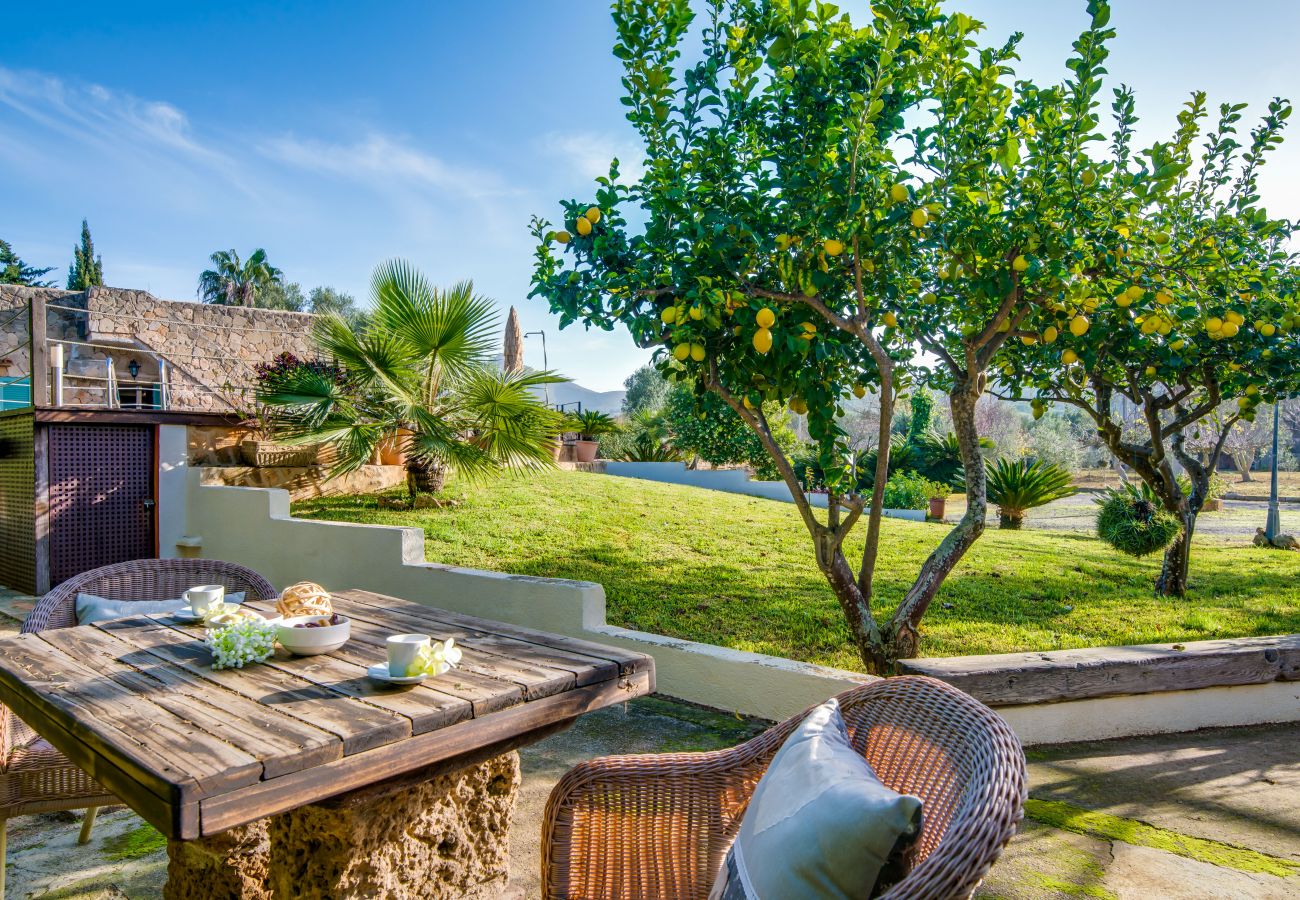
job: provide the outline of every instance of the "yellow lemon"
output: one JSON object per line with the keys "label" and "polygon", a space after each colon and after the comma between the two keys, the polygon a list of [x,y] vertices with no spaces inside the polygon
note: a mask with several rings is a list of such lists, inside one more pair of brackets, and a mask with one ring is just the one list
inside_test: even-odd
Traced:
{"label": "yellow lemon", "polygon": [[1168,244],[1170,240],[1169,234],[1165,232],[1157,232],[1152,235],[1152,241],[1157,245],[1162,246]]}
{"label": "yellow lemon", "polygon": [[1133,285],[1125,289],[1124,295],[1131,301],[1136,302],[1142,300],[1145,295],[1145,291],[1141,286]]}
{"label": "yellow lemon", "polygon": [[679,361],[684,361],[690,356],[691,350],[691,345],[688,343],[682,343],[675,346],[673,352],[673,356]]}
{"label": "yellow lemon", "polygon": [[1154,299],[1157,304],[1162,305],[1168,305],[1174,301],[1174,297],[1166,291],[1158,291],[1155,295]]}
{"label": "yellow lemon", "polygon": [[882,322],[887,326],[892,327],[897,326],[897,318],[894,312],[888,310],[882,317]]}
{"label": "yellow lemon", "polygon": [[1133,302],[1126,293],[1122,293],[1115,298],[1115,301],[1118,306],[1122,308],[1128,308]]}
{"label": "yellow lemon", "polygon": [[1083,306],[1084,312],[1092,313],[1097,309],[1099,302],[1097,298],[1093,297],[1089,297],[1084,301]]}
{"label": "yellow lemon", "polygon": [[554,236],[556,241],[561,244],[566,244],[570,242],[571,236],[569,232],[565,230],[556,231]]}
{"label": "yellow lemon", "polygon": [[827,255],[834,257],[840,255],[845,250],[845,244],[839,240],[833,239],[829,239],[824,242],[823,247]]}
{"label": "yellow lemon", "polygon": [[1251,405],[1251,400],[1247,397],[1239,397],[1236,402],[1239,408],[1245,409]]}
{"label": "yellow lemon", "polygon": [[1180,339],[1171,343],[1170,348],[1177,351],[1181,351],[1186,344],[1184,340]]}
{"label": "yellow lemon", "polygon": [[875,263],[871,260],[865,260],[862,264],[864,271],[869,273],[873,273],[876,269]]}
{"label": "yellow lemon", "polygon": [[906,185],[900,183],[893,185],[890,189],[890,198],[895,202],[902,202],[909,198],[909,192]]}
{"label": "yellow lemon", "polygon": [[591,224],[595,224],[599,222],[602,214],[600,209],[596,206],[592,206],[585,211],[584,216]]}
{"label": "yellow lemon", "polygon": [[1154,377],[1157,373],[1157,369],[1153,366],[1147,366],[1144,371],[1144,374],[1148,377]]}
{"label": "yellow lemon", "polygon": [[1094,169],[1086,169],[1081,173],[1080,180],[1084,187],[1090,187],[1097,181],[1097,175]]}
{"label": "yellow lemon", "polygon": [[1061,356],[1061,362],[1066,365],[1070,365],[1078,361],[1079,357],[1075,351],[1071,349],[1066,349]]}
{"label": "yellow lemon", "polygon": [[759,310],[756,315],[756,322],[760,329],[768,329],[775,323],[775,315],[771,309],[764,307]]}
{"label": "yellow lemon", "polygon": [[1023,254],[1016,256],[1012,263],[1013,270],[1017,272],[1025,272],[1030,266],[1030,262]]}
{"label": "yellow lemon", "polygon": [[932,292],[925,292],[920,299],[921,303],[925,305],[933,305],[938,299],[936,294]]}
{"label": "yellow lemon", "polygon": [[864,397],[866,393],[866,387],[860,384],[855,384],[853,387],[853,393],[856,398],[860,399]]}
{"label": "yellow lemon", "polygon": [[1022,335],[1021,337],[1022,343],[1029,347],[1039,342],[1037,336],[1033,335]]}
{"label": "yellow lemon", "polygon": [[767,327],[762,327],[756,331],[752,340],[753,347],[759,354],[765,354],[771,349],[773,342],[772,332]]}
{"label": "yellow lemon", "polygon": [[1090,323],[1087,317],[1082,315],[1077,315],[1069,322],[1069,328],[1072,334],[1077,337],[1082,335],[1087,332]]}
{"label": "yellow lemon", "polygon": [[705,358],[706,354],[704,346],[698,343],[694,343],[689,346],[689,351],[691,359],[697,362],[702,362]]}
{"label": "yellow lemon", "polygon": [[790,400],[789,407],[791,411],[797,414],[802,415],[807,413],[808,409],[806,401],[799,397],[795,397]]}
{"label": "yellow lemon", "polygon": [[912,211],[910,218],[912,226],[919,229],[925,226],[929,220],[929,216],[925,209],[921,208],[917,208]]}
{"label": "yellow lemon", "polygon": [[581,236],[586,236],[590,234],[592,230],[592,223],[584,216],[578,218],[576,221],[576,231]]}
{"label": "yellow lemon", "polygon": [[1228,321],[1223,323],[1222,327],[1218,333],[1221,337],[1230,338],[1235,336],[1239,331],[1239,323]]}
{"label": "yellow lemon", "polygon": [[1126,226],[1121,225],[1116,228],[1116,233],[1120,236],[1124,238],[1128,238],[1131,233],[1130,229]]}
{"label": "yellow lemon", "polygon": [[1254,384],[1247,386],[1246,390],[1246,394],[1252,396],[1258,394],[1258,387]]}
{"label": "yellow lemon", "polygon": [[1213,316],[1206,320],[1205,328],[1207,332],[1212,333],[1220,332],[1224,324],[1223,320],[1219,317]]}
{"label": "yellow lemon", "polygon": [[1045,344],[1050,344],[1056,342],[1058,335],[1058,331],[1054,326],[1049,326],[1042,332],[1042,339]]}
{"label": "yellow lemon", "polygon": [[1266,337],[1270,337],[1274,335],[1276,331],[1276,327],[1270,323],[1264,323],[1259,328],[1259,333]]}
{"label": "yellow lemon", "polygon": [[1226,321],[1238,326],[1239,327],[1244,324],[1245,320],[1243,315],[1235,310],[1230,310],[1225,315]]}
{"label": "yellow lemon", "polygon": [[996,331],[1000,333],[1010,332],[1011,324],[1009,319],[1004,319],[998,323]]}

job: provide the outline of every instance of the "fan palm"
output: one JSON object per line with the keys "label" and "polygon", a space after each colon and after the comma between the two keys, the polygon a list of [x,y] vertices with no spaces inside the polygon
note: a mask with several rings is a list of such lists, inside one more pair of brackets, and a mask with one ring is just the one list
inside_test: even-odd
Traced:
{"label": "fan palm", "polygon": [[204,303],[229,305],[254,306],[259,292],[272,284],[281,283],[283,276],[282,270],[268,264],[266,253],[262,248],[258,248],[242,263],[236,250],[217,251],[209,258],[214,267],[200,274],[198,293]]}
{"label": "fan palm", "polygon": [[367,463],[381,443],[394,442],[406,453],[410,493],[440,491],[449,470],[473,478],[504,469],[536,469],[553,463],[552,447],[565,420],[538,400],[536,387],[564,380],[546,372],[504,373],[490,364],[496,321],[492,301],[475,294],[469,281],[444,290],[434,289],[419,272],[401,260],[380,265],[372,279],[374,310],[370,323],[358,334],[337,312],[320,316],[312,337],[319,350],[343,368],[346,377],[339,380],[303,367],[260,390],[258,396],[277,435],[295,443],[321,442],[336,449],[332,475],[347,473]]}
{"label": "fan palm", "polygon": [[1070,471],[1057,465],[1040,460],[1022,459],[1013,460],[1001,459],[987,464],[987,501],[999,505],[1000,529],[1020,529],[1026,510],[1075,494]]}

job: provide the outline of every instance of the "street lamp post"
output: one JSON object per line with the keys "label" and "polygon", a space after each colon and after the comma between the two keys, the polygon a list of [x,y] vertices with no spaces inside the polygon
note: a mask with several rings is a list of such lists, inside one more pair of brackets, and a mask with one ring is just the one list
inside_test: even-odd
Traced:
{"label": "street lamp post", "polygon": [[[544,330],[539,330],[523,333],[525,338],[535,335],[540,335],[542,340],[543,352],[543,369],[549,372],[549,365],[546,344],[546,339]],[[547,384],[543,383],[543,388],[545,401],[548,407],[550,406],[549,391]]]}
{"label": "street lamp post", "polygon": [[1265,528],[1265,535],[1271,543],[1280,533],[1280,514],[1278,494],[1279,446],[1279,421],[1281,398],[1274,402],[1274,413],[1270,481],[1270,496]]}

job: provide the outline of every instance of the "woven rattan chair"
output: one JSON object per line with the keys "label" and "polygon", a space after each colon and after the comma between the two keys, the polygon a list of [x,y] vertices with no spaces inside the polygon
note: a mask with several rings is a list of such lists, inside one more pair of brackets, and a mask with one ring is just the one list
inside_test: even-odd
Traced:
{"label": "woven rattan chair", "polygon": [[[550,795],[543,824],[542,897],[575,900],[670,900],[707,897],[756,785],[774,754],[804,717],[798,715],[740,746],[716,752],[608,757],[582,763],[565,774]],[[924,824],[910,872],[881,897],[938,899],[970,897],[1020,823],[1026,788],[1024,755],[1018,740],[1001,717],[963,692],[934,679],[910,676],[882,679],[838,695],[853,742],[887,786],[923,799]]]}
{"label": "woven rattan chair", "polygon": [[[271,584],[251,569],[230,563],[196,559],[143,559],[107,566],[71,577],[38,601],[21,629],[26,633],[76,625],[75,608],[77,593],[85,592],[117,601],[178,599],[185,590],[200,584],[223,584],[229,592],[245,591],[249,599],[277,596]],[[89,838],[98,806],[120,802],[8,710],[0,704],[0,899],[4,893],[5,834],[9,817],[66,810],[87,809],[79,839],[84,844]]]}

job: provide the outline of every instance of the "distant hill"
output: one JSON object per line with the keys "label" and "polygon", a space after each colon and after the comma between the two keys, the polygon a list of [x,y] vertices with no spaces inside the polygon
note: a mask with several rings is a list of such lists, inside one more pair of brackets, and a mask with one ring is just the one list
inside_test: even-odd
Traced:
{"label": "distant hill", "polygon": [[[592,409],[614,415],[621,413],[622,403],[626,392],[622,390],[600,392],[589,389],[572,382],[547,385],[551,405],[566,404],[569,411],[575,411],[571,404],[579,401],[583,410]],[[502,358],[498,356],[494,362],[500,367]],[[528,371],[533,367],[525,366]],[[539,388],[538,395],[543,392]]]}
{"label": "distant hill", "polygon": [[613,415],[620,413],[625,391],[618,390],[599,392],[583,387],[574,382],[548,385],[548,390],[551,403],[555,405],[581,402],[583,410],[593,409]]}

